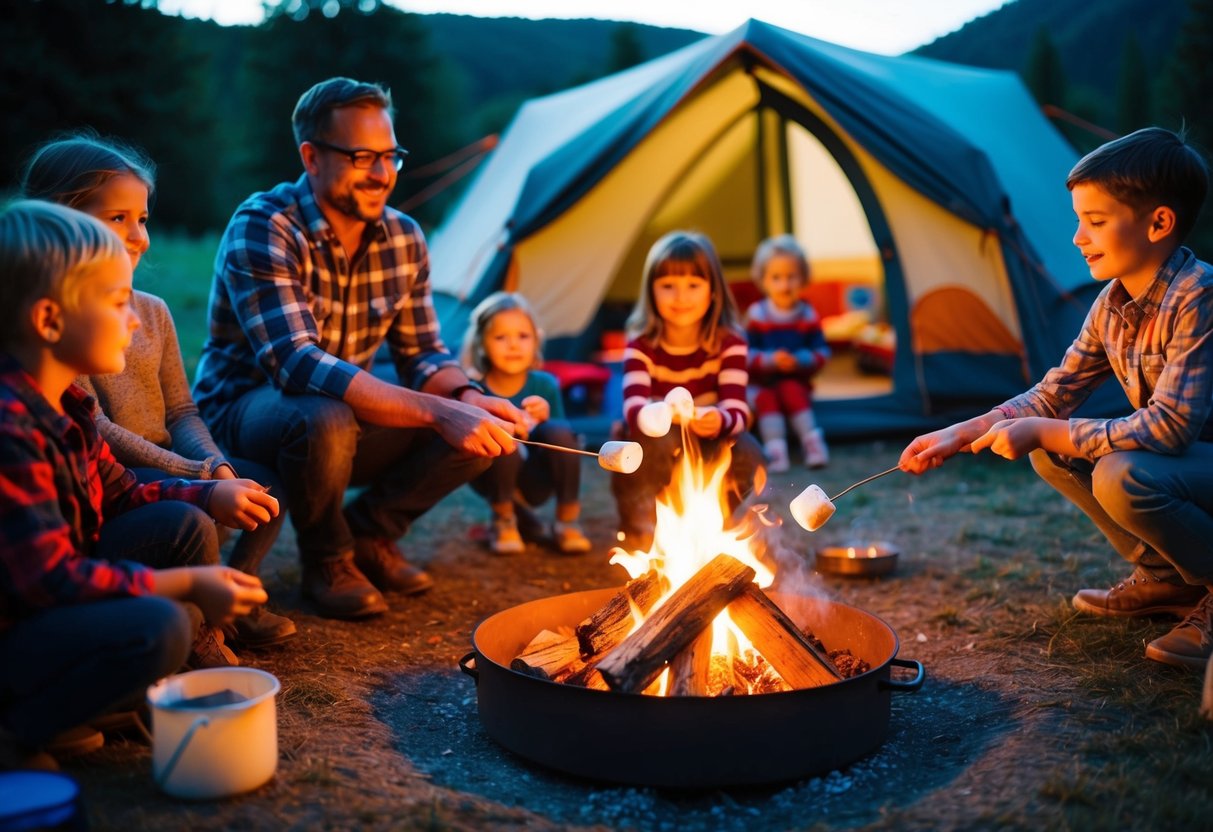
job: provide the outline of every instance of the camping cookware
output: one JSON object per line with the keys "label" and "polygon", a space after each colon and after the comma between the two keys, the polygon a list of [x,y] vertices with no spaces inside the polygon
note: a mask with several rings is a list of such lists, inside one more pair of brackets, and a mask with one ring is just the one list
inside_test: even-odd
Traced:
{"label": "camping cookware", "polygon": [[[574,626],[607,602],[617,588],[573,593],[529,602],[490,616],[473,633],[473,650],[459,661],[462,671],[476,680],[479,717],[487,734],[506,748],[543,765],[593,779],[658,787],[710,787],[780,782],[827,772],[866,756],[884,742],[889,724],[891,692],[918,690],[925,674],[920,662],[897,659],[898,640],[894,631],[878,617],[844,604],[771,593],[772,597],[799,626],[808,626],[831,650],[846,647],[872,666],[867,673],[820,687],[768,694],[713,697],[658,697],[581,688],[536,678],[510,669],[510,662],[539,630]],[[893,665],[916,671],[908,681],[890,679]]]}

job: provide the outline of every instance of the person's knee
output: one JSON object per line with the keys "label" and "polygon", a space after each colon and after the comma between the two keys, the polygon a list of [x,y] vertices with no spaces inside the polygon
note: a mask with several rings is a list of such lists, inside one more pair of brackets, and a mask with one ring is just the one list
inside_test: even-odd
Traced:
{"label": "person's knee", "polygon": [[185,566],[210,565],[219,564],[219,533],[214,519],[202,509],[186,503],[178,503],[173,506],[179,508],[177,539],[178,552],[176,563]]}
{"label": "person's knee", "polygon": [[142,599],[144,627],[149,649],[148,682],[173,674],[183,665],[188,655],[196,627],[185,607],[171,600],[154,596],[150,596]]}
{"label": "person's knee", "polygon": [[347,453],[352,458],[360,429],[353,410],[343,402],[323,396],[305,396],[300,398],[292,424],[290,441],[305,442],[311,452]]}
{"label": "person's knee", "polygon": [[1158,488],[1146,462],[1147,458],[1138,453],[1128,452],[1114,452],[1098,459],[1092,474],[1092,493],[1108,514],[1123,525],[1131,525],[1131,518],[1144,508],[1145,503],[1158,493]]}

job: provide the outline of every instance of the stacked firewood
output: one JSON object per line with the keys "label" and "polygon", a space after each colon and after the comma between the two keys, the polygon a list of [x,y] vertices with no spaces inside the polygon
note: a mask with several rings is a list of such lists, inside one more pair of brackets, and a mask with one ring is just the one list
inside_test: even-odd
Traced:
{"label": "stacked firewood", "polygon": [[[730,556],[722,554],[710,561],[654,611],[654,604],[669,591],[667,582],[654,570],[632,581],[570,633],[542,630],[511,663],[514,670],[562,683],[627,693],[653,692],[664,669],[669,666],[668,694],[708,696],[766,692],[822,686],[868,670],[868,665],[845,650],[829,655],[820,641],[802,630],[753,582],[755,570]],[[727,607],[731,620],[753,645],[753,649],[732,658],[712,653],[712,621]],[[636,619],[644,620],[632,633]]]}

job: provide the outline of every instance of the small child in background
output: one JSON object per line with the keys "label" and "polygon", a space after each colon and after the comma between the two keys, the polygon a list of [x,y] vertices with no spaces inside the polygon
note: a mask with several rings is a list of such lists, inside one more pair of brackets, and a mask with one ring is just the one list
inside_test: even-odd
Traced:
{"label": "small child in background", "polygon": [[[77,383],[98,401],[97,426],[119,462],[133,469],[140,481],[177,477],[208,480],[237,478],[237,464],[241,473],[264,485],[277,484],[269,469],[246,460],[226,460],[206,427],[191,396],[174,323],[167,304],[160,298],[136,289],[130,301],[142,324],[132,336],[123,373],[78,378]],[[149,247],[148,201],[154,187],[153,164],[134,149],[88,132],[46,142],[35,151],[23,174],[22,189],[24,197],[58,202],[100,219],[122,239],[134,270]],[[260,606],[235,621],[228,633],[246,647],[262,647],[282,642],[296,634],[295,623]],[[277,537],[286,513],[282,512],[254,531],[241,533],[229,557],[229,565],[254,576]]]}
{"label": "small child in background", "polygon": [[660,401],[675,387],[687,388],[696,403],[696,414],[686,429],[699,440],[705,457],[716,455],[728,444],[733,452],[727,479],[735,504],[753,488],[755,477],[763,462],[761,449],[748,431],[750,412],[745,398],[747,381],[747,346],[739,323],[740,315],[726,283],[717,253],[707,236],[675,230],[655,242],[646,258],[640,294],[626,326],[630,337],[624,356],[624,413],[627,438],[642,444],[644,461],[634,474],[612,474],[611,486],[618,507],[625,546],[633,550],[650,550],[656,518],[655,498],[671,481],[675,457],[682,449],[682,429],[673,429],[664,437],[647,437],[638,427],[639,410],[652,401]]}
{"label": "small child in background", "polygon": [[[521,295],[499,291],[486,298],[473,310],[463,349],[463,360],[470,373],[479,376],[490,394],[507,399],[526,413],[531,440],[569,447],[579,447],[577,439],[565,417],[558,380],[551,374],[537,369],[542,363],[542,337],[528,303]],[[537,447],[520,447],[513,453],[496,458],[490,468],[471,483],[472,488],[489,502],[493,515],[489,546],[497,555],[520,552],[525,547],[519,529],[518,514],[530,518],[530,509],[555,496],[556,504],[552,536],[556,548],[565,554],[589,551],[590,544],[579,524],[580,456]]]}
{"label": "small child in background", "polygon": [[[132,266],[118,238],[97,219],[61,205],[23,200],[0,211],[0,486],[0,767],[55,766],[41,751],[107,710],[139,699],[148,684],[177,670],[185,659],[193,666],[236,663],[215,653],[224,647],[219,626],[267,599],[258,578],[218,564],[217,536],[210,515],[226,525],[252,530],[278,513],[277,502],[252,481],[164,479],[142,484],[114,458],[93,420],[91,399],[72,380],[80,374],[121,372],[126,347],[139,322],[129,303]],[[192,602],[186,608],[164,599]]]}
{"label": "small child in background", "polygon": [[764,240],[756,251],[752,265],[752,278],[766,296],[747,309],[745,328],[749,344],[750,372],[759,434],[772,472],[788,471],[790,464],[785,419],[799,439],[808,468],[821,468],[828,464],[828,448],[812,411],[812,378],[824,365],[830,354],[817,311],[799,295],[809,281],[809,267],[804,251],[792,235],[782,235]]}

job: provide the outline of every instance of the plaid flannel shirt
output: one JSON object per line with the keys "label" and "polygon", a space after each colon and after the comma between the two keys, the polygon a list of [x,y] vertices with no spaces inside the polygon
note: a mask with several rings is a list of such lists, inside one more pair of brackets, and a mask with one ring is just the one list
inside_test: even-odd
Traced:
{"label": "plaid flannel shirt", "polygon": [[31,378],[10,355],[0,353],[0,633],[17,620],[45,608],[109,597],[146,594],[153,586],[151,569],[137,563],[89,558],[106,517],[162,499],[178,499],[206,508],[215,483],[173,479],[138,485],[134,474],[116,461],[93,421],[94,400],[74,384],[62,396],[63,415],[55,411]]}
{"label": "plaid flannel shirt", "polygon": [[401,384],[417,390],[438,369],[459,364],[442,343],[431,296],[427,248],[420,228],[409,216],[389,207],[380,222],[369,226],[359,253],[346,252],[321,212],[305,175],[294,183],[283,183],[268,192],[254,194],[237,209],[219,245],[209,306],[210,332],[197,370],[194,396],[205,419],[212,425],[221,418],[225,406],[267,381],[283,391],[322,394],[341,399],[358,371],[370,369],[377,349],[387,341]]}
{"label": "plaid flannel shirt", "polygon": [[1135,412],[1120,418],[1069,418],[1070,437],[1084,458],[1093,460],[1114,451],[1141,449],[1168,455],[1181,455],[1193,441],[1213,441],[1213,269],[1182,246],[1171,256],[1139,298],[1131,298],[1118,279],[1110,282],[1096,299],[1079,334],[1058,365],[1030,390],[1004,403],[999,409],[1009,417],[1038,416],[1065,419],[1111,374],[1120,382]]}

